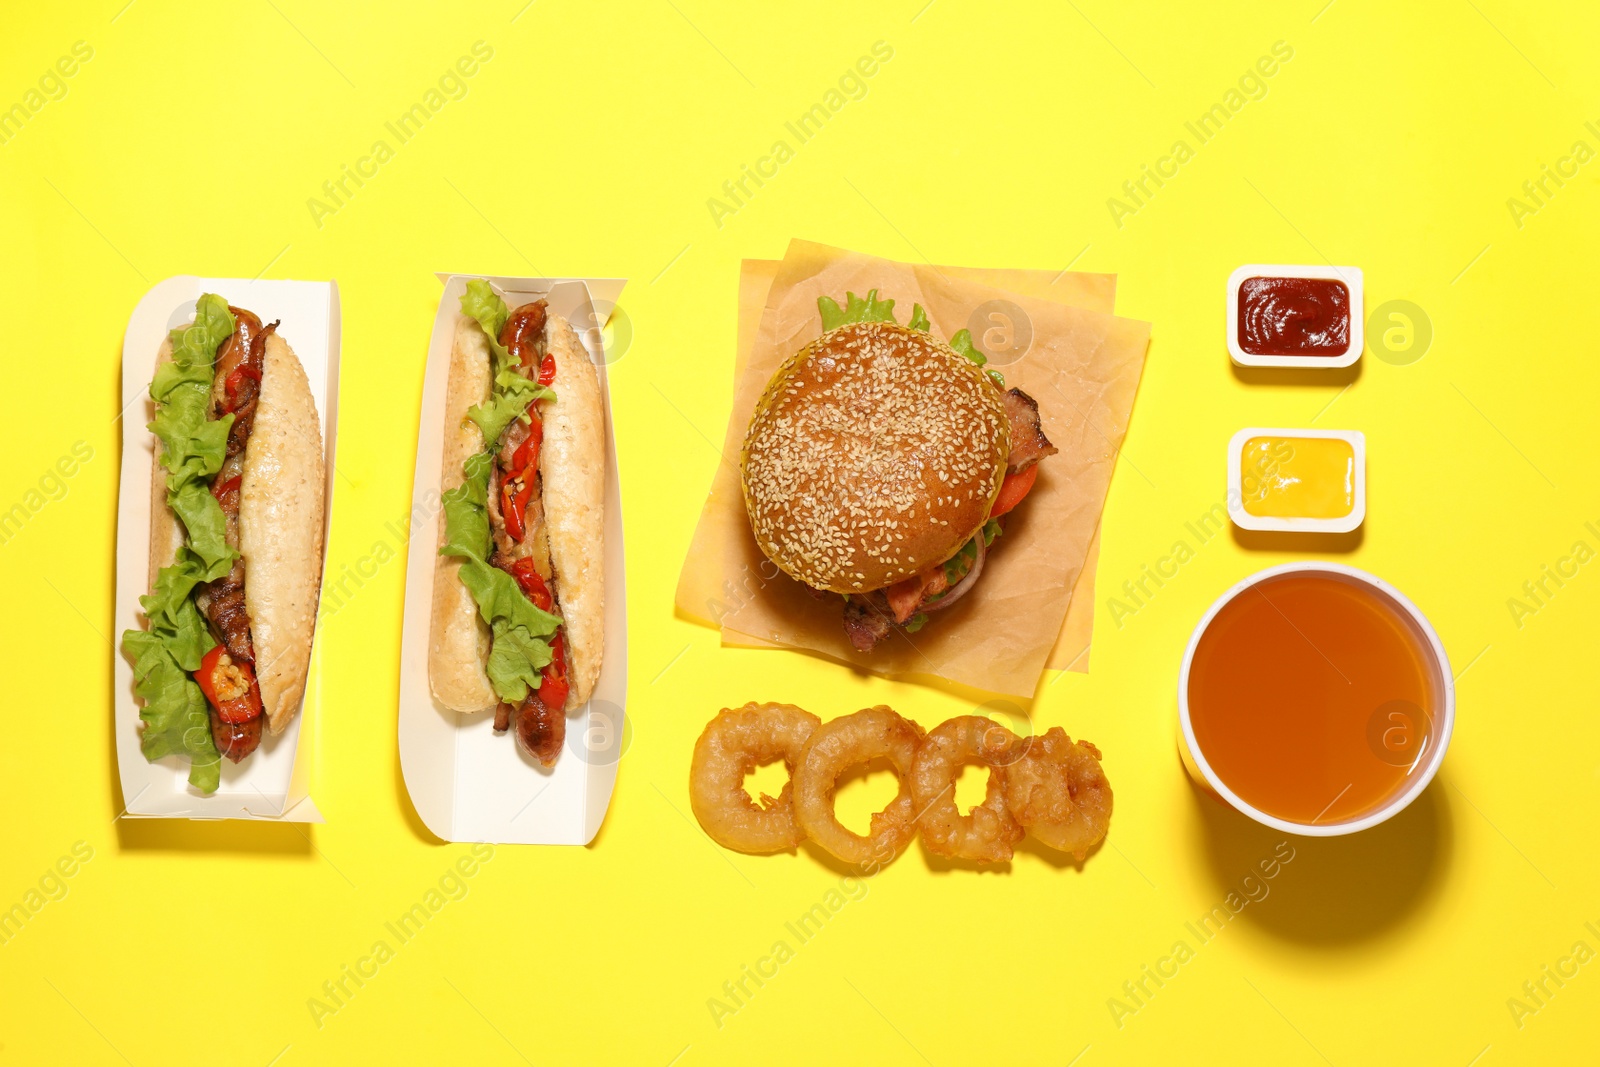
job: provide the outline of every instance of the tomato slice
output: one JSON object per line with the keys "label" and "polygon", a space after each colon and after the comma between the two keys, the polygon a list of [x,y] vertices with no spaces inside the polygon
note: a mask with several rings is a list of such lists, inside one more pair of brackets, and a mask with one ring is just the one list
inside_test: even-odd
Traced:
{"label": "tomato slice", "polygon": [[224,722],[232,724],[251,722],[261,716],[262,708],[257,681],[249,665],[235,660],[226,651],[225,646],[218,644],[205,655],[194,677],[208,701],[216,710],[219,718]]}
{"label": "tomato slice", "polygon": [[990,513],[990,518],[998,517],[1007,513],[1016,507],[1032,489],[1037,477],[1038,468],[1036,464],[1020,472],[1007,474]]}

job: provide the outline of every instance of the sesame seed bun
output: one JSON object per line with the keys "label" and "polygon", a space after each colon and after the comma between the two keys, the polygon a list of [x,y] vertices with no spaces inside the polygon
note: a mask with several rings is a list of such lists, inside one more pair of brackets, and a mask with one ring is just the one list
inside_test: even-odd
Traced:
{"label": "sesame seed bun", "polygon": [[555,399],[537,402],[544,433],[539,462],[549,550],[568,647],[569,712],[587,702],[599,677],[604,643],[604,593],[606,434],[598,374],[569,321],[550,311],[547,322],[548,351],[556,358]]}
{"label": "sesame seed bun", "polygon": [[755,408],[741,454],[743,492],[752,530],[762,551],[788,575],[814,588],[841,593],[864,593],[887,586],[951,558],[983,526],[1004,477],[1010,431],[999,388],[979,367],[930,334],[887,322],[848,324],[827,332],[787,361],[774,376]]}
{"label": "sesame seed bun", "polygon": [[[437,701],[449,710],[470,714],[491,710],[499,701],[487,675],[485,665],[492,646],[490,629],[481,616],[470,591],[459,577],[464,558],[440,555],[436,557],[430,631],[430,686]],[[492,361],[487,336],[477,322],[461,314],[457,321],[449,365],[440,479],[440,492],[456,491],[465,480],[463,463],[486,446],[480,428],[466,416],[472,406],[488,401],[492,388]],[[437,545],[441,548],[449,541],[446,516],[441,506],[437,518]]]}
{"label": "sesame seed bun", "polygon": [[244,454],[239,514],[239,546],[246,572],[245,596],[261,697],[269,731],[279,735],[300,706],[307,679],[321,585],[325,475],[322,438],[315,402],[303,367],[285,339],[274,333],[267,336],[258,405]]}
{"label": "sesame seed bun", "polygon": [[[238,514],[238,543],[245,574],[244,600],[266,728],[280,735],[301,707],[308,674],[322,578],[323,516],[326,478],[320,422],[305,370],[287,341],[275,332],[267,335],[256,412],[243,455]],[[161,569],[175,562],[187,534],[167,502],[167,471],[162,462],[163,445],[157,439],[152,471],[149,582],[153,592]],[[170,337],[158,351],[157,368],[172,361]]]}

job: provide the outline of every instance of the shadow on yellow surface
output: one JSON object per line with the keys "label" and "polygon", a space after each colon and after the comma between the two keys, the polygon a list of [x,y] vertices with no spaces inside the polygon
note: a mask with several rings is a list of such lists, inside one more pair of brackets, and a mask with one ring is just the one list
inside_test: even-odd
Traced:
{"label": "shadow on yellow surface", "polygon": [[1294,854],[1270,883],[1270,897],[1239,912],[1240,918],[1271,933],[1308,946],[1350,947],[1396,928],[1435,895],[1449,872],[1454,830],[1438,779],[1405,810],[1383,824],[1348,836],[1329,838],[1296,837],[1258,824],[1224,805],[1191,781],[1190,785],[1209,869],[1216,882],[1219,901],[1232,892],[1249,896],[1248,876],[1260,881],[1259,863],[1282,856],[1280,843],[1287,841]]}
{"label": "shadow on yellow surface", "polygon": [[312,825],[255,820],[194,820],[170,818],[136,819],[124,817],[116,822],[119,849],[123,851],[174,852],[203,852],[310,857],[314,851]]}
{"label": "shadow on yellow surface", "polygon": [[1353,531],[1339,534],[1323,533],[1243,530],[1236,526],[1230,526],[1235,543],[1241,548],[1251,551],[1292,553],[1298,555],[1350,553],[1360,548],[1364,539],[1365,524]]}
{"label": "shadow on yellow surface", "polygon": [[1298,387],[1336,386],[1347,387],[1357,382],[1361,375],[1364,358],[1347,367],[1326,369],[1291,367],[1262,367],[1244,366],[1228,362],[1236,378],[1243,384]]}

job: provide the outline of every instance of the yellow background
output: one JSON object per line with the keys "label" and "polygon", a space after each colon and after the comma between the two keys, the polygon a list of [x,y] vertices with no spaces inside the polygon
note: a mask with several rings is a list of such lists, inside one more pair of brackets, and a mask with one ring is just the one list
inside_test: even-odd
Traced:
{"label": "yellow background", "polygon": [[[1587,563],[1519,626],[1507,603],[1600,527],[1594,455],[1596,177],[1592,161],[1519,225],[1506,204],[1600,120],[1593,5],[1331,3],[1017,6],[943,0],[765,10],[700,0],[595,7],[557,0],[442,5],[429,15],[282,0],[104,3],[10,5],[0,37],[0,106],[9,107],[81,39],[94,54],[0,151],[0,420],[5,442],[0,510],[21,502],[77,440],[94,456],[0,548],[6,695],[0,758],[0,907],[10,908],[81,840],[94,854],[0,951],[0,1057],[9,1062],[258,1063],[389,1061],[709,1063],[969,1063],[1002,1048],[1007,1062],[1593,1063],[1600,963],[1589,962],[1519,1027],[1506,1003],[1600,925],[1595,694],[1600,565]],[[119,353],[126,317],[148,285],[173,274],[339,279],[345,303],[340,455],[330,569],[368,553],[409,506],[415,423],[438,270],[624,276],[632,340],[611,373],[628,534],[631,738],[608,820],[592,848],[498,848],[453,901],[320,1028],[306,1005],[468,852],[433,841],[407,807],[394,742],[403,565],[392,561],[325,629],[315,797],[329,821],[317,827],[121,821],[109,726]],[[1032,717],[1100,744],[1118,801],[1109,843],[1080,870],[1026,850],[1005,873],[944,868],[914,847],[802,945],[784,929],[842,878],[813,852],[755,859],[714,848],[686,815],[689,748],[721,704],[781,698],[829,715],[884,700],[930,725],[969,708],[960,698],[782,653],[719,649],[715,632],[673,619],[671,593],[727,416],[739,259],[779,256],[792,235],[912,261],[1118,272],[1120,313],[1154,321],[1154,343],[1106,513],[1092,674],[1047,677]],[[1224,444],[1239,426],[1313,423],[1369,435],[1370,517],[1341,559],[1391,579],[1431,615],[1461,675],[1457,735],[1438,782],[1401,819],[1352,841],[1298,841],[1267,895],[1203,946],[1184,926],[1219,903],[1279,841],[1195,793],[1174,754],[1175,676],[1188,630],[1214,596],[1254,569],[1302,555],[1217,536],[1119,630],[1102,602],[1187,536],[1184,524],[1222,498]],[[1365,269],[1369,306],[1409,299],[1432,320],[1432,349],[1407,366],[1365,356],[1350,386],[1240,380],[1223,351],[1223,285],[1238,263],[1328,261]],[[720,228],[706,204],[881,39],[894,58]],[[306,205],[480,39],[494,58],[320,228]],[[1184,130],[1279,40],[1294,54],[1207,145]],[[1195,156],[1119,229],[1106,202],[1182,137]],[[706,1003],[783,939],[795,955],[719,1028]],[[1182,939],[1194,957],[1119,1027],[1107,1002]]]}

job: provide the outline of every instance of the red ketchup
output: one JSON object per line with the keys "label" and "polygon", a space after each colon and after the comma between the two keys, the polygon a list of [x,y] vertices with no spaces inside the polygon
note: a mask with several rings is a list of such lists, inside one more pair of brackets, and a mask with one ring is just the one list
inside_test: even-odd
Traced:
{"label": "red ketchup", "polygon": [[1251,277],[1241,283],[1238,296],[1238,338],[1241,349],[1251,356],[1343,356],[1350,346],[1350,292],[1344,283],[1338,280],[1292,277]]}

